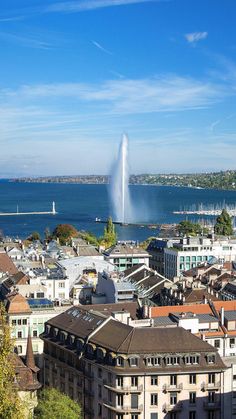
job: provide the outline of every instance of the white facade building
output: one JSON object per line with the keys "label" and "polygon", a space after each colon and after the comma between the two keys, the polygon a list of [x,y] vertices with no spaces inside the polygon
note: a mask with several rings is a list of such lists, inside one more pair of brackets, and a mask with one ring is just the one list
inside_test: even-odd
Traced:
{"label": "white facade building", "polygon": [[214,259],[217,259],[223,262],[236,260],[236,240],[231,240],[226,238],[217,240],[204,237],[190,237],[181,239],[179,243],[175,243],[173,248],[164,248],[164,264],[165,276],[172,280],[175,276],[179,276],[183,272],[192,268],[193,268],[202,263],[206,263]]}

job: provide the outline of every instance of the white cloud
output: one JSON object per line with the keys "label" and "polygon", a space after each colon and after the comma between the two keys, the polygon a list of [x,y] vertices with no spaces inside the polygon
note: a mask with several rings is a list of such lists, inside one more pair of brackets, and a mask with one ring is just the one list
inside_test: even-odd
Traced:
{"label": "white cloud", "polygon": [[223,99],[226,94],[224,88],[220,85],[191,78],[170,75],[161,77],[134,80],[130,79],[110,80],[100,84],[65,83],[57,84],[27,85],[21,87],[15,91],[9,90],[0,91],[0,97],[4,100],[9,100],[13,99],[28,103],[32,100],[41,103],[47,98],[47,103],[55,102],[59,103],[62,99],[71,101],[73,99],[73,106],[82,102],[86,109],[92,111],[96,111],[97,105],[100,101],[99,112],[107,112],[115,114],[130,114],[147,113],[169,111],[179,111],[206,107]]}
{"label": "white cloud", "polygon": [[167,0],[80,0],[76,1],[70,1],[66,2],[54,3],[45,8],[45,12],[69,12],[67,13],[79,12],[97,9],[102,8],[126,5],[132,4],[154,2],[165,1]]}
{"label": "white cloud", "polygon": [[204,31],[206,32],[196,32],[185,34],[185,36],[186,40],[190,43],[197,43],[198,41],[206,39],[208,35],[208,32]]}
{"label": "white cloud", "polygon": [[102,51],[110,55],[112,55],[112,53],[108,50],[104,48],[101,44],[96,41],[93,40],[91,41],[93,45]]}

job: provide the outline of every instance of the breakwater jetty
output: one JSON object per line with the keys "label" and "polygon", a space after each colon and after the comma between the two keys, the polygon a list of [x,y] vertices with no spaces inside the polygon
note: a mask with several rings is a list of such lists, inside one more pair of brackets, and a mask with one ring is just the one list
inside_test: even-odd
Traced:
{"label": "breakwater jetty", "polygon": [[52,210],[50,211],[31,211],[33,212],[27,211],[29,212],[23,212],[19,211],[18,205],[16,212],[0,212],[0,216],[15,216],[32,215],[56,215],[57,213],[55,206],[55,202],[52,202]]}

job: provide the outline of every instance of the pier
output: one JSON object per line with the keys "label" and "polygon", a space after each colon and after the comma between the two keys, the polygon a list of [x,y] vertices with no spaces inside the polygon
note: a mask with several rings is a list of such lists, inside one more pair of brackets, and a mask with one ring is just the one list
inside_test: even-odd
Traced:
{"label": "pier", "polygon": [[[178,211],[174,211],[173,214],[190,215],[200,215],[213,216],[217,216],[221,214],[222,213],[222,209],[208,210],[204,210],[188,210]],[[235,217],[236,215],[236,209],[227,209],[228,214],[233,217]]]}
{"label": "pier", "polygon": [[17,211],[15,212],[8,212],[0,213],[0,216],[15,216],[32,215],[55,215],[57,214],[55,206],[55,202],[53,200],[52,205],[52,210],[50,211],[42,211],[24,212],[19,212],[18,207],[17,205]]}
{"label": "pier", "polygon": [[[155,229],[166,230],[175,229],[177,224],[165,224],[147,223],[125,223],[118,221],[113,221],[114,226],[115,225],[118,225],[122,227],[137,227],[144,228]],[[99,218],[96,218],[94,222],[106,224],[107,222],[107,220],[103,220]]]}

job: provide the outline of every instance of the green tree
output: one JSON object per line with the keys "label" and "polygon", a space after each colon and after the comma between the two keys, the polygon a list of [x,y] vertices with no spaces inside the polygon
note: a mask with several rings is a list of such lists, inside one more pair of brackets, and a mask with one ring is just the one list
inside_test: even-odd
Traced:
{"label": "green tree", "polygon": [[80,231],[79,233],[79,237],[80,237],[84,240],[90,244],[94,246],[98,246],[99,242],[98,238],[92,233],[90,232],[84,231]]}
{"label": "green tree", "polygon": [[219,235],[228,236],[233,235],[233,232],[232,219],[226,210],[227,209],[223,209],[221,214],[216,218],[216,223],[214,227],[214,232]]}
{"label": "green tree", "polygon": [[60,244],[64,245],[67,244],[70,239],[74,237],[78,237],[78,233],[77,229],[73,226],[69,224],[61,224],[57,225],[53,232],[53,237],[57,239],[58,237]]}
{"label": "green tree", "polygon": [[4,305],[0,302],[0,419],[23,419],[24,417],[23,411],[24,407],[18,396],[15,384],[14,356],[13,353],[13,342],[11,338],[10,328],[8,324]]}
{"label": "green tree", "polygon": [[38,405],[35,409],[34,414],[34,418],[39,419],[81,419],[81,410],[80,406],[66,395],[60,392],[54,388],[45,388],[40,392]]}
{"label": "green tree", "polygon": [[191,222],[191,221],[186,220],[180,222],[177,227],[177,230],[180,236],[195,236],[199,234],[206,234],[208,233],[208,229],[205,229],[207,228],[201,226],[200,224]]}
{"label": "green tree", "polygon": [[117,237],[114,224],[113,225],[112,219],[110,216],[107,221],[107,223],[104,229],[104,234],[101,240],[101,244],[102,244],[107,248],[108,248],[115,244],[117,240]]}
{"label": "green tree", "polygon": [[28,240],[33,241],[39,240],[40,242],[40,234],[36,231],[34,232],[29,236],[31,237],[28,237]]}

